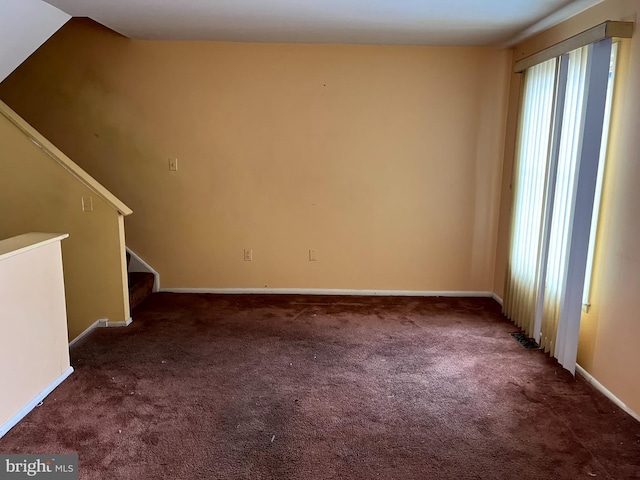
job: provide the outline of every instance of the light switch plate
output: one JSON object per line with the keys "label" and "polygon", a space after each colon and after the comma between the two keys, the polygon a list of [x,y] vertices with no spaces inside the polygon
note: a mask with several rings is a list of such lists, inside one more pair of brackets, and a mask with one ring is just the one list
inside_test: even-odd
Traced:
{"label": "light switch plate", "polygon": [[93,210],[92,197],[89,196],[85,197],[83,195],[82,200],[82,211],[87,212],[92,212]]}

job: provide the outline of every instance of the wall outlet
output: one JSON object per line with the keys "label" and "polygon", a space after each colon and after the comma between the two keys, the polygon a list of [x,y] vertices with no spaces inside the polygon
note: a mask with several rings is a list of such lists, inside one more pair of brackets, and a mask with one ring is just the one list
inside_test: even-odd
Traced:
{"label": "wall outlet", "polygon": [[172,171],[177,171],[178,169],[178,159],[176,158],[170,158],[169,161],[169,170]]}
{"label": "wall outlet", "polygon": [[317,253],[315,249],[309,249],[309,261],[317,261]]}
{"label": "wall outlet", "polygon": [[89,196],[85,197],[84,196],[81,198],[82,204],[82,211],[87,212],[93,212],[92,197]]}
{"label": "wall outlet", "polygon": [[244,252],[244,261],[252,261],[252,249],[245,249]]}

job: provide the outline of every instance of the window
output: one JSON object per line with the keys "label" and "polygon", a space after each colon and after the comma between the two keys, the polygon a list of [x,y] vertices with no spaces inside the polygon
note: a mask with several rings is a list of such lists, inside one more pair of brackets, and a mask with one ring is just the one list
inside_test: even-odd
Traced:
{"label": "window", "polygon": [[587,290],[592,266],[605,155],[607,145],[613,84],[612,67],[615,63],[617,49],[609,38],[531,67],[526,70],[514,178],[514,198],[511,239],[504,306],[504,312],[570,371],[574,372],[583,294]]}

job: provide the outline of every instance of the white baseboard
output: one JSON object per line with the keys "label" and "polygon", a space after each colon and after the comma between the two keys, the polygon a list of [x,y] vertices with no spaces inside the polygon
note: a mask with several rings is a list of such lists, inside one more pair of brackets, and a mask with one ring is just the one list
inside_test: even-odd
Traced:
{"label": "white baseboard", "polygon": [[223,294],[284,294],[307,295],[332,295],[355,296],[407,296],[430,297],[492,297],[493,293],[488,291],[421,291],[399,290],[361,290],[339,289],[313,289],[291,288],[168,288],[159,290],[162,292],[171,293],[200,293]]}
{"label": "white baseboard", "polygon": [[75,370],[70,366],[58,377],[18,412],[14,415],[6,422],[0,426],[0,439],[12,428],[30,412],[43,400]]}
{"label": "white baseboard", "polygon": [[70,348],[82,341],[90,332],[96,328],[115,327],[124,327],[130,325],[132,322],[132,318],[130,317],[124,321],[115,322],[107,319],[98,319],[80,334],[72,340],[69,344],[69,348]]}
{"label": "white baseboard", "polygon": [[146,272],[154,274],[154,283],[152,291],[153,293],[160,291],[160,274],[154,269],[138,255],[130,249],[131,248],[126,247],[126,251],[131,255],[132,263],[127,271],[136,272]]}
{"label": "white baseboard", "polygon": [[103,323],[107,320],[105,319],[98,319],[70,342],[69,343],[69,348],[70,348],[77,344],[81,341],[93,330],[98,327],[103,326]]}
{"label": "white baseboard", "polygon": [[631,416],[636,420],[640,422],[640,415],[635,412],[610,391],[599,382],[590,374],[582,367],[578,364],[576,364],[576,372],[580,375],[597,390],[599,391],[609,399],[620,408]]}
{"label": "white baseboard", "polygon": [[104,325],[106,327],[124,327],[128,326],[132,323],[132,319],[133,318],[129,317],[126,320],[122,321],[111,321],[107,319]]}
{"label": "white baseboard", "polygon": [[503,299],[496,294],[497,293],[492,293],[491,296],[500,306],[503,306]]}

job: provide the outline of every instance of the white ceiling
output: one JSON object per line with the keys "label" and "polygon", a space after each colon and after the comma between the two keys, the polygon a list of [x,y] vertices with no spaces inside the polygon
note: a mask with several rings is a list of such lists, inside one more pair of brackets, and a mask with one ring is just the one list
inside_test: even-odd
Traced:
{"label": "white ceiling", "polygon": [[70,19],[69,15],[49,5],[38,0],[1,0],[0,5],[0,82],[2,81],[64,24]]}
{"label": "white ceiling", "polygon": [[138,39],[249,41],[261,42],[343,43],[439,45],[490,45],[501,44],[560,9],[582,10],[602,0],[46,0],[51,4],[74,16],[86,16],[128,37]]}

